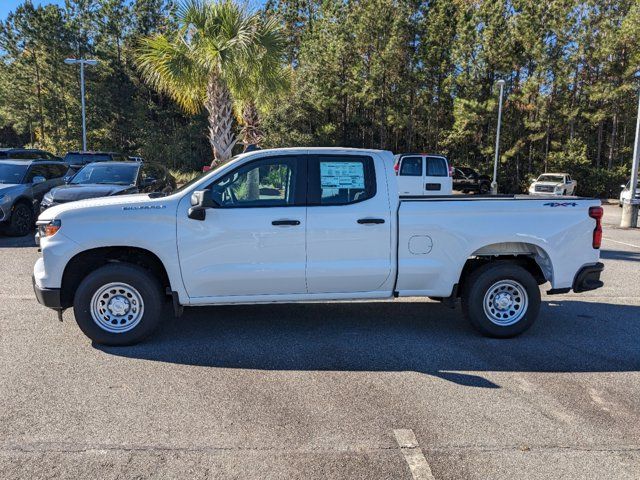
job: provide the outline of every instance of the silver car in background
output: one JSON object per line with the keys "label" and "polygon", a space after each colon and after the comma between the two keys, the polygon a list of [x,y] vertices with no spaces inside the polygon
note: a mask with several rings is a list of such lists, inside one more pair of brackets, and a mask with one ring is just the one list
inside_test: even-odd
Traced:
{"label": "silver car in background", "polygon": [[68,164],[61,161],[41,160],[3,159],[0,163],[0,231],[11,236],[24,236],[31,232],[35,224],[42,198],[50,189],[64,183],[64,178],[69,169]]}

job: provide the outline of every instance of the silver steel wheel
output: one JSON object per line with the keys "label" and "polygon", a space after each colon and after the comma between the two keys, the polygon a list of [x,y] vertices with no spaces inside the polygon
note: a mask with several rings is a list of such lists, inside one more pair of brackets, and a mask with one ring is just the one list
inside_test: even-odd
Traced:
{"label": "silver steel wheel", "polygon": [[528,306],[528,296],[524,287],[518,282],[514,280],[502,280],[495,283],[489,288],[485,294],[483,303],[484,311],[488,319],[493,323],[500,326],[509,326],[518,322],[526,313]]}
{"label": "silver steel wheel", "polygon": [[141,295],[135,288],[125,283],[117,282],[113,282],[105,285],[98,289],[93,296],[91,302],[91,315],[94,322],[102,329],[111,333],[123,333],[131,330],[136,327],[142,318],[144,313],[144,303]]}

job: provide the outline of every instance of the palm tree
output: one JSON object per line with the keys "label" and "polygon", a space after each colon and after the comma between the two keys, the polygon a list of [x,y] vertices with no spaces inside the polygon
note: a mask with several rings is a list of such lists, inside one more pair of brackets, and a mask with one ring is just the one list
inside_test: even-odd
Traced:
{"label": "palm tree", "polygon": [[208,114],[208,138],[212,148],[214,158],[212,163],[228,161],[232,154],[232,150],[238,139],[234,134],[234,109],[240,100],[248,98],[249,85],[254,85],[262,74],[268,80],[274,75],[265,68],[280,68],[281,49],[283,44],[277,24],[270,20],[262,20],[259,15],[249,13],[231,0],[212,2],[208,0],[185,0],[177,11],[178,29],[173,35],[160,34],[143,39],[137,51],[136,62],[146,81],[159,91],[170,96],[188,113],[198,113],[204,107]]}

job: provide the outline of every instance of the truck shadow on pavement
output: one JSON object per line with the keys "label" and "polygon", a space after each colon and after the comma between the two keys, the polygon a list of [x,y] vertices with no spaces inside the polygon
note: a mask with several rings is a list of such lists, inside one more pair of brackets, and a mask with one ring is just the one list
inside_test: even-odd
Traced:
{"label": "truck shadow on pavement", "polygon": [[147,341],[133,347],[95,347],[110,354],[125,357],[197,366],[245,369],[319,371],[411,371],[425,373],[465,386],[487,388],[500,388],[495,383],[472,373],[485,371],[510,372],[593,372],[640,371],[640,307],[566,300],[543,302],[539,319],[529,331],[516,339],[502,340],[480,337],[463,319],[459,308],[454,310],[426,301],[385,303],[379,302],[203,307],[187,309],[182,318],[169,320]]}
{"label": "truck shadow on pavement", "polygon": [[15,248],[36,247],[35,238],[35,231],[25,236],[19,237],[12,237],[6,236],[0,232],[0,248]]}
{"label": "truck shadow on pavement", "polygon": [[640,262],[640,252],[633,251],[613,250],[602,250],[600,255],[601,259],[608,260],[616,260],[636,262]]}

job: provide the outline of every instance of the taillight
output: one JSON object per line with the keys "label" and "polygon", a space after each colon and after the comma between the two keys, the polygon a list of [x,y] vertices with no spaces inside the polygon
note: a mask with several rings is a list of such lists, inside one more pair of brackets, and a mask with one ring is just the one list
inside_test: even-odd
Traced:
{"label": "taillight", "polygon": [[600,206],[596,207],[589,207],[589,216],[596,220],[596,225],[594,231],[593,230],[592,247],[595,249],[599,249],[601,245],[602,237],[602,225],[601,221],[603,216],[603,208]]}
{"label": "taillight", "polygon": [[454,167],[450,165],[449,166],[449,177],[453,177],[454,173]]}
{"label": "taillight", "polygon": [[397,176],[399,169],[399,162],[398,162],[394,164],[394,170]]}

